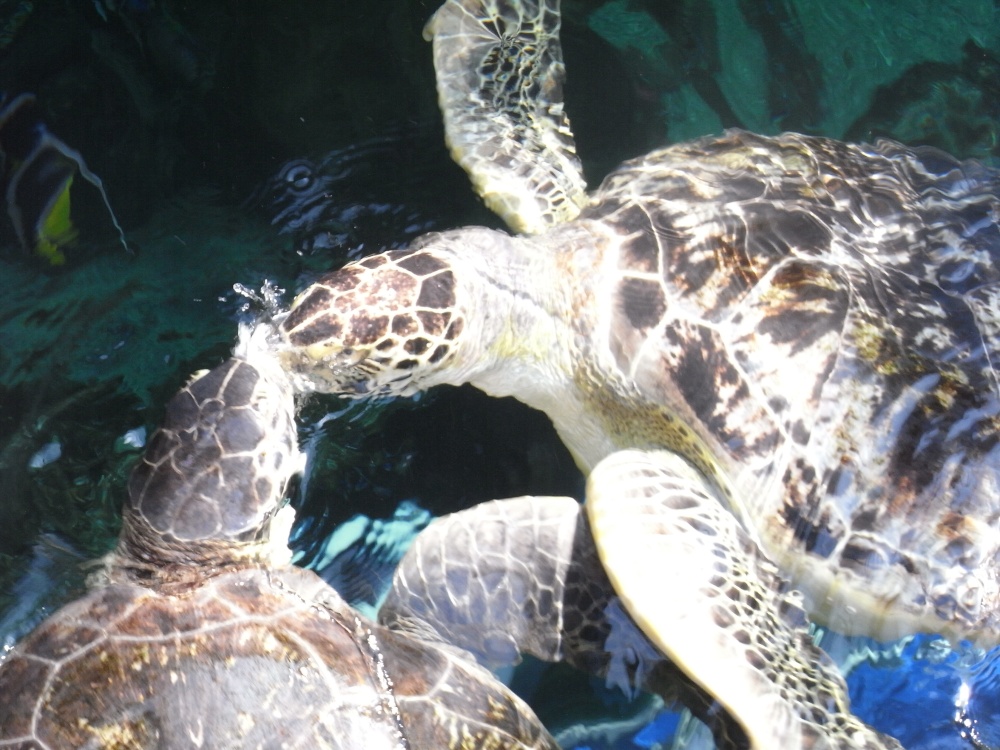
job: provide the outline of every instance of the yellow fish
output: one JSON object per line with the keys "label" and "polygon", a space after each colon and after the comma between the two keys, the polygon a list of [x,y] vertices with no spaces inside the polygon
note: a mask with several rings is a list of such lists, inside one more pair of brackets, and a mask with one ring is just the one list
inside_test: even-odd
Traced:
{"label": "yellow fish", "polygon": [[125,249],[129,250],[122,230],[112,209],[101,179],[87,167],[82,156],[48,131],[36,113],[36,98],[31,94],[21,94],[9,102],[0,101],[0,185],[3,189],[7,211],[22,246],[54,265],[62,265],[66,262],[65,248],[72,246],[78,237],[78,231],[72,222],[71,189],[77,173],[98,190]]}

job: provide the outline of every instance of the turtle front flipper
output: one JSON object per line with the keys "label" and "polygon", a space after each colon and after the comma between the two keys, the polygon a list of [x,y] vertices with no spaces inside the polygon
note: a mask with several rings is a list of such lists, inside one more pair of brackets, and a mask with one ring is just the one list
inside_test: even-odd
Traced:
{"label": "turtle front flipper", "polygon": [[742,725],[752,748],[899,748],[897,742],[870,729],[850,713],[846,684],[832,662],[809,638],[806,619],[796,599],[735,518],[724,507],[702,475],[675,453],[630,450],[614,453],[595,467],[588,480],[587,508],[597,547],[607,573],[633,619],[665,655],[720,703]]}
{"label": "turtle front flipper", "polygon": [[516,231],[538,233],[574,218],[587,201],[584,178],[563,104],[562,86],[565,74],[559,37],[559,0],[448,0],[435,14],[424,29],[425,38],[432,39],[440,107],[443,113],[447,141],[453,157],[466,170],[483,201]]}

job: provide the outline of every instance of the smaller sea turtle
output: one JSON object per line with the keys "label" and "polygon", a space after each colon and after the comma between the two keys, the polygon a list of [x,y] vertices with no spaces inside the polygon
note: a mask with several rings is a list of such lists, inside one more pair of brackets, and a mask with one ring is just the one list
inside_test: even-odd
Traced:
{"label": "smaller sea turtle", "polygon": [[169,403],[163,428],[154,435],[131,477],[120,542],[108,561],[102,585],[54,614],[14,648],[0,665],[0,747],[33,748],[367,748],[495,748],[556,750],[557,746],[527,707],[466,653],[378,626],[357,614],[315,574],[292,566],[286,542],[293,511],[279,508],[286,483],[298,465],[292,394],[285,374],[266,360],[256,365],[234,357],[186,385]]}

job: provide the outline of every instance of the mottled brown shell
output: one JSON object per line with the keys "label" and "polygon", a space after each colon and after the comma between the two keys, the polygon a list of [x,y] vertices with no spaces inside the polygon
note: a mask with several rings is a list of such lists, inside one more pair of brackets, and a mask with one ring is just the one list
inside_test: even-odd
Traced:
{"label": "mottled brown shell", "polygon": [[315,574],[294,568],[267,570],[254,568],[223,574],[185,595],[165,595],[134,584],[112,584],[63,609],[16,647],[0,668],[0,747],[39,748],[287,747],[350,750],[357,748],[556,748],[526,707],[473,661],[378,626],[357,615]]}
{"label": "mottled brown shell", "polygon": [[[774,559],[810,594],[814,613],[834,618],[840,604],[869,611],[832,623],[843,629],[890,637],[915,628],[1000,639],[999,531],[1000,485],[997,360],[1000,351],[1000,179],[995,172],[930,149],[911,150],[886,140],[869,147],[791,134],[771,138],[735,131],[671,147],[626,164],[607,178],[578,222],[562,231],[575,242],[582,224],[617,266],[608,304],[577,324],[594,352],[581,352],[576,378],[607,426],[629,444],[674,444],[717,478]],[[579,310],[592,309],[593,281],[579,285]],[[834,578],[851,593],[827,594]],[[611,399],[606,385],[617,383],[623,398]],[[559,229],[545,243],[559,248]]]}

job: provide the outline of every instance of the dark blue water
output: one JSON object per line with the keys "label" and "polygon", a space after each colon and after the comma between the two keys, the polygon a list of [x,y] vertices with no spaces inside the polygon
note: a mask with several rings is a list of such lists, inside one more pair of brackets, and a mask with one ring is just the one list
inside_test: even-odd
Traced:
{"label": "dark blue water", "polygon": [[[124,479],[168,397],[193,370],[215,364],[232,345],[238,321],[255,312],[256,302],[232,288],[258,289],[267,281],[294,292],[318,273],[357,255],[404,243],[426,229],[497,221],[478,205],[441,143],[429,49],[419,34],[435,0],[182,2],[93,0],[0,1],[0,92],[35,94],[45,130],[77,151],[102,179],[132,250],[123,251],[98,194],[81,179],[73,187],[72,217],[80,235],[58,267],[22,248],[10,222],[0,215],[0,625],[7,642],[80,588],[80,561],[106,552],[117,533]],[[563,0],[567,106],[592,185],[619,161],[661,144],[739,126],[768,134],[788,129],[858,140],[885,135],[996,163],[1000,147],[1000,24],[994,2],[910,0],[830,3],[753,0]],[[314,453],[309,480],[296,499],[301,521],[297,543],[306,559],[317,559],[334,527],[358,513],[387,520],[408,497],[437,515],[501,495],[580,493],[580,478],[543,417],[465,389],[374,409],[355,408],[331,421],[321,419],[343,405],[316,399],[302,413],[302,437]],[[921,637],[901,645],[872,647],[867,658],[838,642],[830,646],[851,660],[850,686],[856,712],[912,749],[1000,747],[1000,678],[995,657]],[[541,669],[514,677],[554,727],[615,723],[614,740],[580,739],[577,746],[655,747],[676,731],[676,716],[653,716],[582,681],[577,688]]]}

